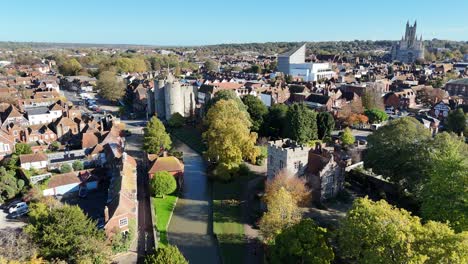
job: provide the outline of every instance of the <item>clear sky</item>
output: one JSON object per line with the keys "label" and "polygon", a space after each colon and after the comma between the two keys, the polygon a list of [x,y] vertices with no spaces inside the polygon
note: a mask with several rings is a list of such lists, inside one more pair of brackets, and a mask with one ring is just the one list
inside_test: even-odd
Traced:
{"label": "clear sky", "polygon": [[80,43],[139,44],[164,45],[200,45],[207,44],[282,41],[314,41],[337,40],[396,40],[401,38],[407,20],[418,22],[418,35],[422,34],[424,39],[436,38],[468,41],[468,0],[372,0],[239,0],[135,0],[131,1],[115,0],[80,0],[76,1],[60,0],[30,0],[16,1],[0,0],[0,41],[69,42]]}

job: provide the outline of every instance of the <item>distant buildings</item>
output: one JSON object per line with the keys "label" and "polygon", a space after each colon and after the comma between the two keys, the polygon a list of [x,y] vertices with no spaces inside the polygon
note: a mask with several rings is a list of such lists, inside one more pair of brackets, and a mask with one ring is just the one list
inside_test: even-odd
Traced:
{"label": "distant buildings", "polygon": [[415,60],[420,60],[424,59],[424,47],[422,37],[418,40],[416,34],[417,22],[416,24],[416,20],[413,26],[409,26],[409,22],[407,22],[406,27],[405,36],[396,44],[392,47],[392,60],[395,60],[406,63],[411,63],[417,61]]}
{"label": "distant buildings", "polygon": [[331,69],[329,63],[305,63],[305,57],[306,43],[299,48],[286,53],[282,54],[278,56],[278,71],[291,76],[302,79],[304,81],[316,81],[324,79],[329,79],[335,76],[335,72]]}
{"label": "distant buildings", "polygon": [[463,78],[465,79],[452,80],[446,83],[445,88],[445,89],[449,94],[451,96],[459,96],[463,97],[468,98],[468,78]]}

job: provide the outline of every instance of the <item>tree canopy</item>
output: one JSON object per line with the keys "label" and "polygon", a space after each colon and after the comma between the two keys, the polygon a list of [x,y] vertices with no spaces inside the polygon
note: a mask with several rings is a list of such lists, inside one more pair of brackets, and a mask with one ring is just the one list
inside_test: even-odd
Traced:
{"label": "tree canopy", "polygon": [[203,138],[207,141],[208,149],[205,155],[212,160],[221,163],[228,167],[237,167],[244,158],[254,163],[259,152],[259,150],[255,145],[257,134],[250,131],[251,123],[247,112],[241,110],[238,104],[233,100],[226,100],[222,99],[215,104],[208,112],[205,118],[205,124],[208,128],[203,134]]}
{"label": "tree canopy", "polygon": [[374,202],[366,198],[358,198],[355,202],[338,229],[337,236],[339,255],[349,260],[359,263],[455,263],[465,263],[468,259],[468,252],[462,249],[468,242],[466,234],[455,234],[446,224],[432,222],[422,225],[419,218],[402,209],[395,208],[383,200]]}
{"label": "tree canopy", "polygon": [[147,124],[148,125],[144,128],[143,149],[148,153],[155,154],[159,154],[162,150],[170,149],[172,142],[170,137],[165,128],[163,123],[154,115]]}
{"label": "tree canopy", "polygon": [[286,133],[285,129],[287,112],[288,112],[288,106],[284,104],[275,104],[269,108],[268,114],[264,117],[263,131],[262,135],[268,136],[274,138],[279,138],[284,137]]}
{"label": "tree canopy", "polygon": [[450,112],[447,119],[447,126],[448,130],[458,134],[459,135],[463,132],[465,131],[466,125],[466,116],[462,108],[459,108],[455,110]]}
{"label": "tree canopy", "polygon": [[319,112],[317,116],[317,120],[318,136],[319,139],[330,138],[331,138],[331,132],[334,130],[335,126],[335,121],[332,115],[328,112]]}
{"label": "tree canopy", "polygon": [[173,175],[166,171],[159,171],[161,172],[156,172],[153,176],[150,181],[150,189],[153,196],[161,196],[163,197],[172,193],[177,189],[177,183]]}
{"label": "tree canopy", "polygon": [[353,135],[351,130],[347,127],[343,130],[343,133],[341,137],[342,144],[345,146],[349,146],[354,144],[355,143],[355,139],[354,135]]}
{"label": "tree canopy", "polygon": [[286,171],[282,170],[271,179],[268,179],[265,186],[265,196],[269,197],[283,188],[291,194],[296,204],[303,206],[309,205],[311,198],[311,192],[306,185],[306,181],[302,178],[297,177],[294,175],[289,175]]}
{"label": "tree canopy", "polygon": [[80,74],[78,73],[82,70],[82,66],[75,58],[71,58],[71,59],[66,60],[63,64],[59,65],[59,69],[60,73],[66,76],[75,76]]}
{"label": "tree canopy", "polygon": [[384,111],[379,109],[375,109],[369,109],[365,110],[365,114],[368,118],[371,124],[372,123],[380,123],[384,121],[388,120],[388,114]]}
{"label": "tree canopy", "polygon": [[252,125],[251,130],[257,132],[259,131],[263,124],[264,116],[268,113],[268,109],[267,108],[259,98],[252,95],[245,95],[242,100],[246,107],[251,119]]}
{"label": "tree canopy", "polygon": [[274,245],[271,248],[269,252],[269,258],[271,262],[279,264],[286,263],[296,264],[311,263],[323,264],[330,263],[334,260],[334,255],[332,247],[328,243],[327,239],[328,235],[326,229],[319,227],[310,219],[305,219],[290,227],[285,228],[282,233],[276,236]]}
{"label": "tree canopy", "polygon": [[318,138],[317,129],[316,112],[311,110],[304,104],[294,104],[289,107],[286,118],[287,122],[288,132],[288,136],[292,139],[304,144],[311,140],[314,140]]}
{"label": "tree canopy", "polygon": [[188,262],[184,257],[176,246],[169,245],[167,246],[159,246],[155,253],[147,255],[145,258],[145,264],[188,264]]}
{"label": "tree canopy", "polygon": [[104,71],[100,73],[99,78],[97,82],[97,89],[99,90],[99,94],[104,98],[108,100],[115,101],[121,99],[125,94],[126,88],[124,83],[122,80],[118,80],[114,72],[110,71]]}

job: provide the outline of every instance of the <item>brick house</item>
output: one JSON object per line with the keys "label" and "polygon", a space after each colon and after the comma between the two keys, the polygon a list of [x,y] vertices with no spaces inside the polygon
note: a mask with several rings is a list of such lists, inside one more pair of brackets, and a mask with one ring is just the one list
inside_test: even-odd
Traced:
{"label": "brick house", "polygon": [[[178,187],[182,186],[183,181],[184,169],[184,164],[180,160],[175,157],[171,156],[165,157],[153,157],[156,155],[148,155],[148,159],[151,164],[148,174],[149,178],[153,178],[156,172],[167,171],[177,179]],[[150,160],[153,159],[153,161]]]}

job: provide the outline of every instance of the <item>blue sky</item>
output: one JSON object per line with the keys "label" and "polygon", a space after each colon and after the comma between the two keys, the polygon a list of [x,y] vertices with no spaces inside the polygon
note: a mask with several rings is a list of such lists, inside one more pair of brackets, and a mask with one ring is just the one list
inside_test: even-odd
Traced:
{"label": "blue sky", "polygon": [[277,41],[314,41],[337,40],[380,40],[385,39],[395,40],[401,38],[407,20],[418,20],[418,34],[422,34],[425,39],[435,38],[468,41],[468,0],[441,1],[437,0],[393,0],[389,1],[353,0],[316,1],[310,0],[288,0],[284,1],[270,0],[184,0],[135,0],[131,1],[111,0],[82,0],[78,1],[58,0],[28,0],[24,1],[0,1],[0,41],[71,42],[80,43],[140,44],[163,45],[196,45],[226,43],[262,42]]}

